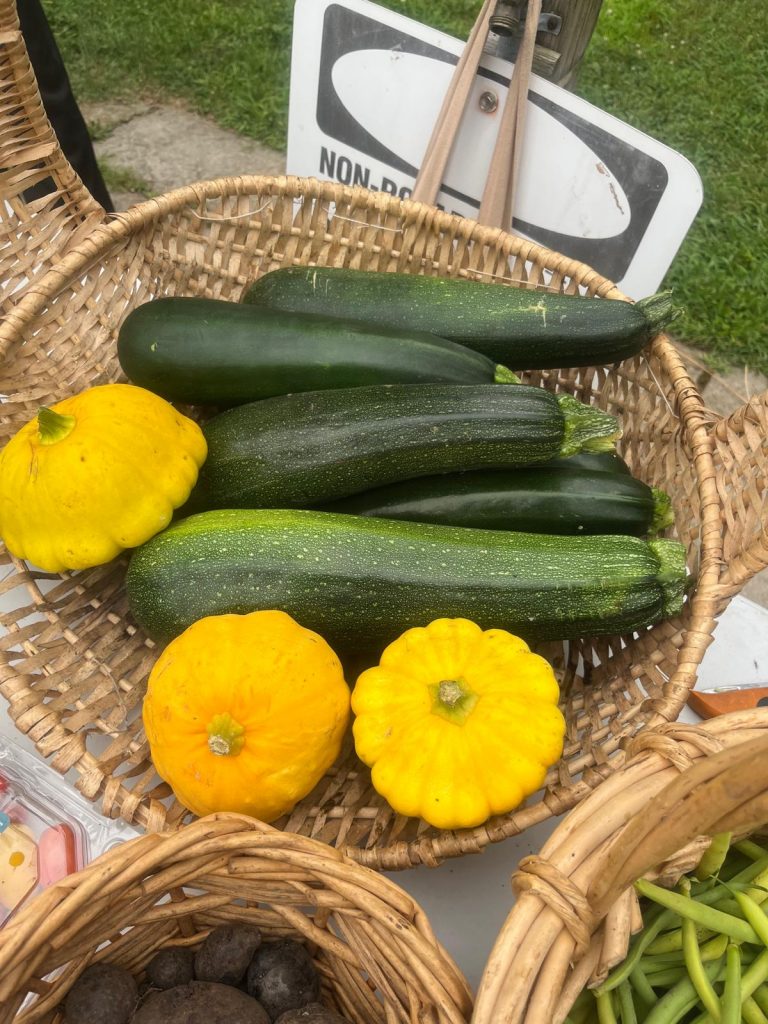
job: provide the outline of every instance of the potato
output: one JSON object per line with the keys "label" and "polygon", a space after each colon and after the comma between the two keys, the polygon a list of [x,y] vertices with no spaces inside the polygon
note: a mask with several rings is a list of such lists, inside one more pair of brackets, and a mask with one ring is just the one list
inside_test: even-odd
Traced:
{"label": "potato", "polygon": [[256,952],[247,973],[247,991],[262,1004],[273,1021],[288,1010],[299,1008],[317,1000],[319,992],[319,975],[309,954],[303,945],[291,939],[283,939],[266,943]]}
{"label": "potato", "polygon": [[155,954],[146,967],[147,981],[151,987],[163,990],[189,983],[194,979],[194,973],[195,951],[187,947],[179,946],[169,946],[161,949]]}
{"label": "potato", "polygon": [[349,1020],[319,1003],[314,1002],[300,1008],[289,1010],[276,1019],[275,1024],[350,1024]]}
{"label": "potato", "polygon": [[152,994],[141,1007],[133,1019],[133,1024],[269,1024],[269,1017],[257,1001],[241,991],[226,985],[208,982],[194,981],[188,984]]}
{"label": "potato", "polygon": [[242,980],[255,953],[261,944],[261,932],[257,927],[244,924],[221,925],[212,930],[197,951],[194,964],[195,978],[200,981],[217,982],[230,985],[236,985]]}
{"label": "potato", "polygon": [[66,996],[64,1010],[67,1024],[126,1024],[131,1018],[138,1001],[138,990],[136,982],[132,975],[124,969],[108,963],[90,965],[80,976]]}

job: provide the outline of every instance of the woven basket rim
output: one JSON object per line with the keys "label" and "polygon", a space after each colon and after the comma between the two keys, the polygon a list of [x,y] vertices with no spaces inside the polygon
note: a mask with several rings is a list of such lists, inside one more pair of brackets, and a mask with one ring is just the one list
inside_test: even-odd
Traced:
{"label": "woven basket rim", "polygon": [[[64,976],[56,976],[53,985],[67,988],[93,959],[104,960],[102,942],[126,941],[122,930],[130,924],[144,931],[146,889],[164,872],[173,876],[174,920],[179,921],[179,940],[185,935],[182,926],[186,920],[200,939],[210,926],[191,926],[198,909],[178,912],[189,901],[197,907],[198,891],[212,884],[215,894],[222,884],[230,891],[216,903],[220,913],[239,899],[238,892],[254,904],[248,889],[254,885],[269,886],[269,876],[284,871],[318,917],[304,924],[304,937],[331,953],[352,941],[324,928],[329,911],[370,919],[388,938],[380,946],[385,962],[392,960],[390,947],[397,949],[397,962],[412,963],[411,984],[421,984],[421,991],[412,993],[432,1007],[429,1021],[463,1024],[472,1009],[471,988],[459,967],[433,932],[428,917],[417,901],[394,881],[353,861],[340,850],[312,838],[284,832],[244,815],[217,812],[170,832],[143,834],[104,853],[82,869],[44,891],[16,913],[0,932],[0,1020],[11,1021],[1,1009],[32,980],[64,965]],[[67,958],[55,938],[57,928],[65,924],[70,942],[77,940],[78,924],[87,934],[91,952]],[[307,911],[285,907],[284,922],[296,930],[298,918],[308,918]],[[90,908],[95,898],[100,899],[110,897],[110,915]],[[317,889],[326,894],[336,894],[337,909],[332,900],[317,900]],[[160,945],[167,945],[170,938],[161,936]]]}
{"label": "woven basket rim", "polygon": [[[417,226],[480,240],[484,244],[499,245],[506,256],[534,257],[555,273],[588,281],[595,294],[611,299],[625,298],[613,284],[589,267],[506,232],[418,203],[356,187],[297,177],[242,176],[195,183],[148,200],[102,224],[49,270],[8,314],[0,329],[0,351],[9,350],[53,297],[76,281],[81,273],[143,227],[190,206],[199,207],[220,197],[265,195],[278,201],[314,197],[377,211],[384,223],[362,227],[372,234],[391,227],[390,220],[402,220],[408,211],[415,217]],[[711,636],[720,563],[719,547],[720,519],[715,487],[708,414],[677,352],[664,334],[655,339],[652,350],[663,365],[679,407],[683,430],[697,468],[702,512],[702,535],[709,545],[703,553],[698,587],[691,601],[692,616],[673,676],[665,683],[663,700],[649,701],[647,728],[676,718],[694,681],[696,669]],[[515,811],[482,827],[365,848],[345,847],[349,854],[363,863],[390,871],[423,863],[436,864],[444,858],[480,850],[572,805],[579,796],[550,795],[549,800]],[[610,744],[611,759],[584,780],[589,790],[621,762],[620,737]],[[67,768],[74,766],[83,775],[97,768],[93,757],[84,746],[77,756],[68,758]],[[0,683],[0,692],[12,696],[12,683]],[[61,728],[67,729],[57,713],[49,710]],[[397,228],[406,233],[413,226],[402,222]],[[124,783],[111,780],[127,796]]]}
{"label": "woven basket rim", "polygon": [[348,186],[311,177],[252,175],[242,175],[198,181],[147,199],[122,212],[111,214],[89,234],[57,261],[42,278],[26,291],[0,324],[0,357],[5,354],[8,338],[37,316],[49,300],[110,246],[128,237],[141,227],[168,215],[178,213],[188,206],[197,206],[209,199],[232,194],[246,196],[269,189],[274,198],[303,196],[359,204],[384,216],[401,217],[409,213],[415,214],[415,225],[428,224],[437,231],[450,231],[460,236],[477,238],[485,244],[493,244],[503,238],[505,253],[527,259],[548,259],[550,268],[568,277],[578,277],[600,297],[628,300],[614,283],[584,263],[499,228],[486,227],[475,220],[446,212],[430,205],[355,186]]}

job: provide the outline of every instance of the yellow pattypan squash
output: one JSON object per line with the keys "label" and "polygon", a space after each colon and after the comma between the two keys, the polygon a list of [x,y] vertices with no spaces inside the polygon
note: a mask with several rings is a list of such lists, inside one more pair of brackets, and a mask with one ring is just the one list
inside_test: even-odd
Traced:
{"label": "yellow pattypan squash", "polygon": [[155,394],[128,384],[110,384],[95,387],[44,409],[11,438],[0,454],[0,534],[9,551],[48,572],[87,568],[110,561],[123,550],[140,545],[167,526],[175,509],[187,500],[208,452],[205,439],[198,425]]}
{"label": "yellow pattypan squash", "polygon": [[152,669],[143,706],[143,719],[154,765],[159,775],[170,784],[180,802],[199,816],[219,811],[239,812],[270,822],[284,814],[313,789],[338,756],[349,718],[350,695],[338,657],[323,639],[280,610],[263,610],[244,615],[209,616],[196,622],[168,645]]}
{"label": "yellow pattypan squash", "polygon": [[562,755],[565,721],[557,706],[559,689],[551,666],[517,637],[498,628],[485,631],[467,619],[437,619],[425,627],[411,628],[385,649],[378,665],[361,673],[352,693],[353,732],[357,754],[372,770],[372,784],[397,813],[421,818],[441,830],[478,826],[493,815],[508,812],[542,786],[548,768]]}

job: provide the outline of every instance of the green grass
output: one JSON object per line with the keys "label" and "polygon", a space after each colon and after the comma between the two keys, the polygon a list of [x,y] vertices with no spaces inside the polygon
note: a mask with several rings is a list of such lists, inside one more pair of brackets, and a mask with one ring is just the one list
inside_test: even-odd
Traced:
{"label": "green grass", "polygon": [[[704,181],[705,203],[666,279],[687,312],[675,329],[680,338],[710,351],[715,365],[744,364],[768,374],[768,191],[765,168],[768,164],[768,62],[765,45],[766,13],[761,0],[730,0],[728,4],[707,5],[698,0],[606,0],[576,90],[593,102],[685,154],[695,164]],[[287,0],[124,0],[45,0],[46,9],[80,101],[170,96],[227,126],[277,148],[285,148],[293,3]],[[389,0],[384,5],[465,38],[479,9],[479,0]]]}
{"label": "green grass", "polygon": [[140,176],[130,169],[116,165],[102,159],[99,164],[105,182],[110,192],[129,192],[139,194],[146,198],[153,195],[152,185]]}
{"label": "green grass", "polygon": [[764,5],[737,0],[710,6],[696,0],[605,0],[596,35],[591,42],[578,89],[586,98],[685,154],[697,168],[704,182],[704,204],[665,280],[685,306],[685,316],[675,327],[676,335],[711,352],[715,365],[735,362],[768,373],[768,67],[765,42],[768,19]]}

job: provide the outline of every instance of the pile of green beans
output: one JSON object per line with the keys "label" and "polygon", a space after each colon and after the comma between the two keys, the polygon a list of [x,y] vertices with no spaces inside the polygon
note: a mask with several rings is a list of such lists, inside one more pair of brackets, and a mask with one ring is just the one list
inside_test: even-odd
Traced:
{"label": "pile of green beans", "polygon": [[565,1024],[768,1024],[768,849],[750,840],[730,844],[731,834],[716,837],[693,875],[683,877],[673,892],[641,878],[635,887],[643,902],[644,927],[632,940],[626,957],[597,988],[584,990],[572,1008]]}

